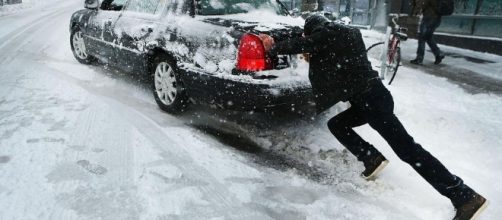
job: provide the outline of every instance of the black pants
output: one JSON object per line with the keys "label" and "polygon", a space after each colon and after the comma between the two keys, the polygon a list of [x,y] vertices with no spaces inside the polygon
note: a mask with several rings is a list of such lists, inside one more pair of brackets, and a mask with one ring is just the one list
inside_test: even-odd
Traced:
{"label": "black pants", "polygon": [[439,17],[436,18],[432,17],[423,17],[422,21],[419,28],[420,34],[419,32],[418,40],[417,59],[421,60],[422,61],[424,57],[425,49],[425,43],[427,43],[431,49],[432,52],[436,57],[442,54],[439,48],[433,39],[433,35],[434,31],[438,28],[441,22],[441,18]]}
{"label": "black pants", "polygon": [[380,81],[375,80],[371,89],[358,97],[351,100],[351,107],[347,110],[335,116],[328,122],[328,126],[333,135],[353,154],[362,162],[381,153],[374,147],[359,136],[352,128],[368,124],[380,134],[387,142],[400,159],[412,166],[417,172],[439,192],[443,195],[451,199],[454,205],[461,204],[472,196],[474,192],[467,186],[463,182],[460,178],[450,173],[443,164],[427,151],[410,136],[393,112],[394,104],[393,99],[390,93]]}

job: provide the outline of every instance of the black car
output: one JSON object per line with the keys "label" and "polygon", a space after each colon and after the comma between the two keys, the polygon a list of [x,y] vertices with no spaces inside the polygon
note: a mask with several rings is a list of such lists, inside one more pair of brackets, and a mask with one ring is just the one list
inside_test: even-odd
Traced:
{"label": "black car", "polygon": [[311,97],[311,89],[308,79],[308,63],[296,56],[286,56],[268,57],[258,34],[268,34],[279,40],[301,34],[303,21],[299,18],[294,18],[284,15],[286,9],[278,1],[260,0],[106,0],[100,2],[96,0],[85,0],[85,9],[73,13],[70,24],[71,38],[71,47],[76,58],[81,63],[88,64],[98,60],[130,73],[147,74],[151,76],[154,98],[162,110],[172,113],[182,112],[191,101],[209,103],[216,106],[240,110],[262,110],[279,106],[287,106],[307,104]]}

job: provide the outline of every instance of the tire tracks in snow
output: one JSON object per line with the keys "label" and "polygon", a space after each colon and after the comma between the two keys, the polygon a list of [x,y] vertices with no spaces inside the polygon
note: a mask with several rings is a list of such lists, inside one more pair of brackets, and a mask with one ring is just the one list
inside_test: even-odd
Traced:
{"label": "tire tracks in snow", "polygon": [[[80,80],[60,71],[50,67],[41,65],[40,68],[45,69],[44,72],[50,72],[54,73],[53,75],[73,85],[80,87],[96,97],[116,111],[116,115],[124,119],[145,137],[155,148],[163,158],[163,160],[175,165],[183,172],[183,178],[193,181],[207,184],[198,184],[197,188],[199,188],[209,203],[218,207],[217,213],[224,214],[231,214],[233,218],[244,219],[248,218],[253,219],[269,219],[269,217],[255,211],[243,204],[228,190],[226,185],[219,181],[206,169],[197,164],[186,150],[184,150],[186,139],[175,132],[170,134],[154,120],[162,121],[162,117],[171,117],[157,110],[154,104],[136,99],[136,100],[119,91],[113,90],[111,91],[105,87],[95,86],[88,82]],[[179,132],[189,134],[194,132],[193,128],[186,126],[184,122],[172,117],[173,121],[180,122],[169,126],[169,130],[178,130]],[[145,110],[148,112],[149,116],[139,112]],[[134,106],[143,106],[139,109],[135,109]],[[85,135],[81,133],[76,136]]]}
{"label": "tire tracks in snow", "polygon": [[42,15],[36,19],[12,31],[8,34],[0,39],[0,51],[2,51],[0,58],[0,64],[5,62],[6,58],[15,55],[19,48],[23,46],[27,39],[35,37],[32,33],[38,30],[40,30],[49,26],[53,26],[56,18],[68,12],[69,9],[73,9],[75,5],[66,5],[65,7],[52,12],[47,13]]}

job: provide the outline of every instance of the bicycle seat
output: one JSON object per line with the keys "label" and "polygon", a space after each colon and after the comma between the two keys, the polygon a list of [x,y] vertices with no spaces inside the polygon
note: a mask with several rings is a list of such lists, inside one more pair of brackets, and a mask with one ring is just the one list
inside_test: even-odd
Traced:
{"label": "bicycle seat", "polygon": [[401,40],[406,41],[408,38],[407,34],[398,32],[396,34],[399,38]]}

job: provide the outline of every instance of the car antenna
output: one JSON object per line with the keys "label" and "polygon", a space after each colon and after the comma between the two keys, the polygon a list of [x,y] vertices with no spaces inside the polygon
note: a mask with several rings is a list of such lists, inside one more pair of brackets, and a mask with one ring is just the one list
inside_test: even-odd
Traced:
{"label": "car antenna", "polygon": [[280,0],[276,0],[276,1],[282,8],[286,13],[287,15],[291,16],[291,15],[287,8]]}

